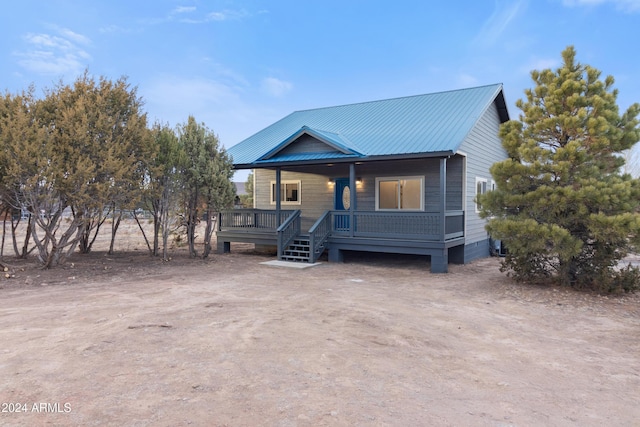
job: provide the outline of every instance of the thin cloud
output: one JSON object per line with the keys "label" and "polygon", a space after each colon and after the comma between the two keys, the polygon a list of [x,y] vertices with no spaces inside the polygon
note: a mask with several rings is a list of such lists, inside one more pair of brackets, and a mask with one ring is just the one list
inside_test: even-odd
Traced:
{"label": "thin cloud", "polygon": [[13,52],[18,59],[18,64],[27,70],[38,74],[53,75],[78,74],[87,67],[87,62],[91,60],[91,55],[78,45],[90,45],[91,41],[88,37],[74,32],[68,28],[52,27],[57,34],[33,33],[27,33],[22,37],[27,46],[21,51]]}
{"label": "thin cloud", "polygon": [[206,63],[213,69],[216,76],[220,81],[224,81],[228,85],[234,87],[239,91],[240,91],[250,86],[250,84],[246,78],[241,74],[230,68],[225,66],[209,57],[205,57],[201,60]]}
{"label": "thin cloud", "polygon": [[129,34],[133,32],[131,29],[129,29],[115,25],[110,25],[103,27],[99,28],[99,32],[105,34]]}
{"label": "thin cloud", "polygon": [[562,0],[563,5],[570,7],[593,7],[601,5],[609,4],[613,5],[618,10],[629,13],[640,12],[640,0]]}
{"label": "thin cloud", "polygon": [[[216,11],[206,12],[202,12],[202,9],[198,9],[194,6],[178,6],[170,11],[168,14],[160,18],[146,18],[141,22],[145,25],[158,25],[170,22],[177,22],[183,24],[188,24],[199,25],[214,22],[219,22],[236,20],[237,21],[252,16],[246,9],[227,9]],[[265,10],[261,10],[257,14],[269,13]]]}
{"label": "thin cloud", "polygon": [[178,6],[170,13],[173,14],[179,14],[195,12],[196,11],[196,7],[194,6]]}
{"label": "thin cloud", "polygon": [[233,10],[227,9],[222,11],[214,12],[208,14],[208,18],[211,20],[219,21],[234,20],[238,20],[246,17],[249,15],[247,11],[243,9],[241,10]]}
{"label": "thin cloud", "polygon": [[527,0],[518,0],[507,4],[503,1],[496,0],[493,13],[489,17],[483,24],[479,32],[474,39],[472,44],[483,47],[490,47],[494,45],[502,35],[507,28],[520,11],[526,7]]}
{"label": "thin cloud", "polygon": [[78,44],[87,45],[91,45],[91,40],[87,37],[81,34],[73,32],[71,29],[55,27],[58,31],[62,37]]}
{"label": "thin cloud", "polygon": [[293,89],[293,84],[289,82],[278,79],[274,77],[267,77],[262,80],[261,88],[263,92],[271,96],[276,97],[282,97]]}
{"label": "thin cloud", "polygon": [[[205,15],[193,17],[191,16],[178,19],[178,22],[182,23],[191,24],[204,24],[214,22],[219,22],[235,20],[241,20],[251,15],[245,10],[237,10],[225,9],[225,10],[206,13]],[[195,11],[195,7],[192,11],[188,11],[191,12]]]}

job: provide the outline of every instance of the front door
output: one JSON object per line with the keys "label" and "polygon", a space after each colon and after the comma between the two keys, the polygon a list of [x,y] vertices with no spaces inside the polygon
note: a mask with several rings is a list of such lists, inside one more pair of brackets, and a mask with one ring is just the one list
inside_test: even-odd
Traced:
{"label": "front door", "polygon": [[[349,183],[349,178],[339,178],[335,180],[334,203],[334,210],[339,211],[346,211],[350,209],[351,197]],[[349,215],[345,212],[344,216],[339,214],[335,215],[335,222],[334,226],[336,231],[349,231]]]}

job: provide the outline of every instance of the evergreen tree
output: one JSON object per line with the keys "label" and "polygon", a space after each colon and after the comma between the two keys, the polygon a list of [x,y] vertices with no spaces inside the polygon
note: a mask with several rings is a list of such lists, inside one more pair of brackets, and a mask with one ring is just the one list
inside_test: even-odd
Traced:
{"label": "evergreen tree", "polygon": [[244,208],[253,208],[253,187],[254,175],[252,170],[249,174],[245,183],[245,192],[247,193],[240,196],[240,200]]}
{"label": "evergreen tree", "polygon": [[71,187],[67,193],[69,205],[75,218],[82,226],[79,244],[81,252],[88,253],[101,227],[111,210],[119,210],[123,207],[131,207],[135,200],[140,181],[139,163],[149,152],[149,140],[146,125],[146,114],[142,112],[142,101],[124,77],[114,82],[102,76],[97,81],[86,72],[71,85],[59,84],[45,99],[48,106],[50,123],[54,123],[50,130],[51,144],[65,150],[68,167],[76,174],[83,174],[84,193],[75,193]]}
{"label": "evergreen tree", "polygon": [[[15,217],[11,214],[11,235],[14,252],[17,258],[25,258],[36,246],[29,246],[31,239],[31,223],[35,220],[32,215],[28,214],[26,232],[22,238],[22,242],[18,241],[19,237],[17,233],[18,227],[24,213],[30,211],[24,196],[24,188],[19,184],[30,172],[24,172],[15,166],[17,159],[24,159],[19,152],[24,145],[37,144],[37,140],[44,134],[36,132],[33,126],[35,122],[35,107],[36,101],[33,95],[34,89],[32,85],[28,90],[16,95],[5,93],[0,103],[0,200],[2,204],[2,211],[6,214],[21,213]],[[3,222],[3,250],[5,238],[5,228]]]}
{"label": "evergreen tree", "polygon": [[[101,77],[98,83],[86,73],[70,86],[59,83],[53,90],[47,90],[44,99],[38,100],[33,95],[33,88],[13,97],[7,95],[3,98],[0,119],[0,144],[3,148],[0,160],[2,183],[0,190],[3,200],[11,202],[16,209],[26,209],[30,214],[26,243],[31,236],[42,264],[47,268],[63,263],[79,244],[83,252],[88,252],[109,209],[119,208],[132,204],[142,183],[140,162],[150,154],[149,132],[146,126],[146,115],[141,110],[142,103],[124,77],[115,82]],[[73,212],[71,218],[63,218],[69,211]],[[114,236],[117,227],[111,229]]]}
{"label": "evergreen tree", "polygon": [[[159,256],[159,239],[161,234],[163,245],[163,260],[168,261],[168,238],[172,229],[176,227],[179,208],[179,199],[182,188],[180,180],[180,171],[181,165],[184,161],[184,151],[174,130],[166,124],[155,123],[151,131],[156,149],[153,156],[148,157],[146,164],[146,185],[144,191],[144,199],[153,217],[153,247],[149,249],[154,256]],[[144,228],[140,228],[144,236]]]}
{"label": "evergreen tree", "polygon": [[203,238],[204,242],[203,258],[207,258],[211,251],[211,239],[214,229],[214,221],[217,217],[217,213],[221,210],[232,206],[236,196],[236,190],[232,180],[234,173],[232,160],[223,148],[220,147],[217,138],[208,138],[204,148],[211,160],[208,166],[208,172],[209,178],[207,187],[204,193],[204,201],[206,209],[206,225]]}
{"label": "evergreen tree", "polygon": [[51,106],[47,101],[36,100],[31,90],[15,97],[11,110],[3,120],[1,136],[4,143],[4,155],[8,159],[5,178],[8,186],[13,192],[15,203],[30,211],[29,232],[37,249],[38,258],[44,266],[48,268],[62,262],[74,249],[80,237],[81,222],[74,220],[65,223],[62,219],[63,212],[69,205],[70,194],[83,194],[86,190],[86,184],[92,173],[91,166],[74,156],[68,144],[54,144],[51,130],[57,126],[50,116]]}
{"label": "evergreen tree", "polygon": [[599,70],[577,62],[574,47],[562,51],[563,65],[554,71],[548,69],[530,72],[536,87],[525,91],[526,100],[518,100],[516,105],[522,112],[518,120],[511,120],[501,126],[500,135],[509,159],[496,164],[490,169],[498,188],[479,197],[483,217],[490,218],[487,228],[491,236],[504,242],[509,251],[501,267],[519,280],[533,281],[554,279],[565,285],[602,291],[636,290],[639,276],[637,268],[617,269],[620,260],[636,247],[640,232],[640,182],[621,172],[624,164],[623,151],[631,148],[640,138],[638,124],[639,104],[632,104],[621,116],[616,102],[618,91],[613,89],[614,79],[610,75],[603,79]]}
{"label": "evergreen tree", "polygon": [[184,156],[181,169],[183,192],[183,205],[184,219],[190,256],[196,257],[197,253],[195,248],[196,228],[203,213],[207,214],[207,226],[204,238],[204,257],[210,253],[210,239],[212,231],[212,222],[214,212],[233,203],[235,191],[231,182],[232,172],[232,163],[225,151],[220,149],[217,136],[203,124],[198,124],[193,116],[189,116],[188,122],[178,127],[179,141],[184,150]]}

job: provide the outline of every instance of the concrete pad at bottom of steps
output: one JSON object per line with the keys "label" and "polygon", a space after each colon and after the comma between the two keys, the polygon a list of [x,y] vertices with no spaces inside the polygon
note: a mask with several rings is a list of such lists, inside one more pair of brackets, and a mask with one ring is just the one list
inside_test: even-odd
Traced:
{"label": "concrete pad at bottom of steps", "polygon": [[278,267],[283,267],[299,269],[303,269],[312,267],[322,264],[320,263],[316,263],[296,262],[288,261],[274,260],[263,262],[259,264]]}

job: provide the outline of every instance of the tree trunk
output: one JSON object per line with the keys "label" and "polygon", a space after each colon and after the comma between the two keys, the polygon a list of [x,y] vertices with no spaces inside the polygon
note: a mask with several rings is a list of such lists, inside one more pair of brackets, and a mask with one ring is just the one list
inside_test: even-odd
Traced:
{"label": "tree trunk", "polygon": [[25,238],[21,248],[18,247],[18,242],[17,229],[20,223],[20,219],[14,223],[13,218],[11,222],[12,234],[12,241],[15,254],[17,258],[21,259],[25,259],[28,255],[35,247],[35,246],[29,249],[29,242],[31,238],[32,234],[31,225],[32,220],[32,215],[29,215],[27,225]]}
{"label": "tree trunk", "polygon": [[187,235],[188,245],[190,256],[194,258],[198,256],[195,247],[195,219],[193,213],[189,213],[187,221]]}
{"label": "tree trunk", "polygon": [[159,237],[161,225],[160,220],[161,222],[161,216],[156,210],[153,214],[153,245],[152,256],[159,256]]}
{"label": "tree trunk", "polygon": [[7,210],[5,210],[5,216],[3,220],[3,224],[2,241],[0,249],[0,260],[3,256],[4,254],[4,250],[6,231],[6,216]]}
{"label": "tree trunk", "polygon": [[114,254],[114,247],[116,234],[118,230],[122,217],[122,210],[120,209],[118,214],[116,217],[115,212],[116,211],[114,208],[113,223],[112,221],[110,248],[109,246],[108,254],[110,255]]}
{"label": "tree trunk", "polygon": [[153,255],[153,251],[151,245],[143,228],[135,211],[134,209],[134,218],[138,226],[141,231],[146,244],[149,251],[151,255]]}
{"label": "tree trunk", "polygon": [[212,209],[207,209],[207,219],[205,231],[204,236],[204,240],[203,259],[208,257],[211,252],[211,238],[213,233],[214,227],[214,213]]}
{"label": "tree trunk", "polygon": [[190,256],[193,258],[197,257],[197,253],[195,247],[196,230],[196,226],[198,221],[198,213],[197,204],[199,197],[199,193],[197,189],[196,189],[191,197],[189,201],[189,208],[186,216],[187,218],[187,237]]}
{"label": "tree trunk", "polygon": [[169,225],[167,220],[164,220],[163,223],[162,236],[163,242],[163,246],[162,257],[163,261],[169,261],[168,252],[168,240],[170,229],[169,230]]}
{"label": "tree trunk", "polygon": [[89,253],[90,250],[88,246],[89,246],[89,241],[90,227],[88,223],[84,223],[82,227],[82,232],[79,244],[80,248],[80,252],[85,254]]}
{"label": "tree trunk", "polygon": [[[38,250],[38,257],[44,268],[50,268],[63,263],[66,259],[75,249],[82,236],[83,225],[76,220],[72,220],[65,232],[58,239],[55,234],[60,224],[60,214],[59,212],[46,220],[38,219],[31,222],[31,234]],[[43,239],[39,239],[37,226],[44,231],[45,235]]]}
{"label": "tree trunk", "polygon": [[90,253],[92,246],[96,239],[100,229],[106,219],[106,216],[103,217],[101,213],[97,219],[91,219],[86,222],[82,227],[82,233],[79,244],[81,253],[86,254]]}
{"label": "tree trunk", "polygon": [[162,211],[160,216],[160,220],[163,246],[162,255],[163,261],[168,261],[168,238],[170,230],[169,225],[169,220],[168,209],[164,208]]}

